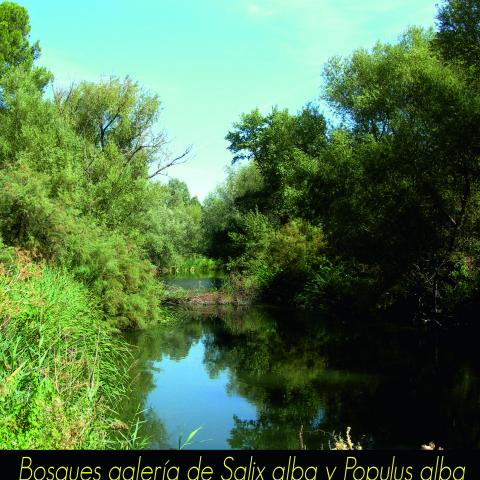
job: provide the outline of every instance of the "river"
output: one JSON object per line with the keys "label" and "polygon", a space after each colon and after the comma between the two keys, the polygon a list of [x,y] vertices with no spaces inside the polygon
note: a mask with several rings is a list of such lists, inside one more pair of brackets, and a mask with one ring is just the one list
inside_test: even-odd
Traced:
{"label": "river", "polygon": [[[126,335],[126,340],[131,344],[133,360],[130,370],[133,392],[122,407],[123,419],[131,419],[135,411],[142,411],[142,434],[149,437],[149,448],[177,448],[191,431],[202,427],[188,448],[215,449],[299,449],[301,443],[308,449],[328,448],[332,443],[334,433],[344,433],[350,425],[353,438],[365,448],[418,448],[423,443],[433,441],[445,448],[479,448],[480,364],[476,337],[458,332],[443,332],[385,323],[355,324],[333,321],[318,314],[278,307],[253,306],[248,308],[214,307],[177,308],[178,322]],[[212,279],[193,279],[195,288],[208,288]]]}

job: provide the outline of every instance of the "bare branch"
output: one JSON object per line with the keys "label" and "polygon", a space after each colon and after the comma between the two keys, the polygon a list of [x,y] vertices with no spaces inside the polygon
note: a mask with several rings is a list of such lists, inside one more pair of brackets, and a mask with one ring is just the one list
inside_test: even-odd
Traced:
{"label": "bare branch", "polygon": [[[136,154],[145,149],[148,149],[154,152],[158,152],[163,146],[165,146],[168,142],[163,131],[160,134],[151,138],[149,143],[143,145],[142,138],[139,138],[135,146],[127,151],[123,152],[126,158],[125,163],[126,166],[131,161]],[[148,139],[143,139],[144,140]]]}
{"label": "bare branch", "polygon": [[189,158],[185,158],[188,156],[192,149],[192,145],[189,145],[182,154],[176,157],[164,164],[160,164],[157,169],[154,173],[148,176],[148,179],[151,179],[161,173],[168,168],[172,166],[181,164],[185,163],[188,159]]}
{"label": "bare branch", "polygon": [[55,89],[52,84],[53,98],[55,103],[61,114],[64,114],[65,108],[71,97],[76,87],[75,82],[71,82],[68,90],[62,89]]}

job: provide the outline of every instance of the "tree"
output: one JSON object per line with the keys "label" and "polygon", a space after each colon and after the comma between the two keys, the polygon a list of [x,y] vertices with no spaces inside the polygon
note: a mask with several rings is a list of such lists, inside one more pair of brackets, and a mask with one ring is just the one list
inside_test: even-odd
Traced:
{"label": "tree", "polygon": [[[167,168],[186,160],[190,147],[177,157],[172,157],[166,148],[168,141],[165,132],[155,128],[160,114],[160,101],[157,95],[149,95],[138,84],[127,77],[122,80],[112,77],[107,80],[96,83],[84,82],[67,90],[56,90],[55,95],[55,102],[59,110],[68,120],[78,134],[91,144],[110,155],[117,155],[122,172],[135,163],[138,174],[152,178],[161,173]],[[158,161],[153,173],[148,174],[148,167]]]}
{"label": "tree", "polygon": [[439,9],[437,16],[438,31],[436,37],[436,42],[440,49],[445,59],[463,64],[468,69],[472,69],[472,74],[477,76],[480,71],[480,4],[479,0],[446,0]]}
{"label": "tree", "polygon": [[243,159],[252,160],[257,166],[264,182],[263,201],[258,207],[265,213],[270,211],[286,220],[290,215],[309,215],[308,208],[304,201],[308,180],[316,167],[315,158],[326,145],[326,120],[315,105],[309,103],[297,115],[292,115],[286,110],[281,111],[275,108],[266,116],[261,115],[258,110],[242,115],[240,122],[234,124],[234,129],[226,135],[226,140],[230,142],[229,149],[233,154],[233,163]]}
{"label": "tree", "polygon": [[459,285],[454,279],[456,269],[468,256],[477,254],[476,236],[478,232],[478,180],[479,171],[478,118],[480,113],[475,95],[462,73],[457,69],[443,63],[432,48],[432,34],[412,28],[396,45],[376,45],[372,51],[359,50],[346,60],[333,59],[326,67],[326,98],[347,123],[353,136],[352,149],[347,153],[360,170],[359,182],[342,198],[337,198],[331,205],[332,223],[327,216],[325,221],[330,241],[337,244],[341,252],[382,272],[380,278],[387,290],[395,284],[416,295],[426,308],[439,312],[441,299],[453,285]]}
{"label": "tree", "polygon": [[[432,32],[412,27],[394,44],[377,44],[371,50],[359,49],[347,58],[332,58],[325,68],[325,98],[341,121],[340,126],[327,130],[325,119],[316,108],[309,106],[296,115],[276,109],[264,117],[256,110],[242,117],[227,136],[234,161],[249,159],[258,169],[262,182],[259,204],[251,206],[235,195],[236,211],[241,213],[229,237],[242,240],[236,250],[237,262],[230,263],[250,274],[266,259],[274,258],[269,249],[275,245],[263,240],[280,236],[285,228],[301,219],[309,226],[321,226],[326,238],[325,252],[328,258],[314,260],[319,271],[310,278],[304,278],[310,292],[318,292],[319,299],[325,297],[325,286],[343,284],[338,290],[347,293],[362,284],[371,292],[363,295],[373,304],[390,305],[401,298],[423,312],[440,312],[465,301],[474,293],[478,270],[475,260],[480,252],[480,195],[479,96],[464,62],[445,60],[438,52],[439,39]],[[271,275],[263,285],[273,289],[275,275]],[[258,225],[271,225],[268,234],[263,234]],[[298,232],[292,227],[288,235],[298,240]],[[245,223],[245,219],[261,219],[266,221]],[[276,264],[281,265],[283,260],[277,257]]]}
{"label": "tree", "polygon": [[263,181],[257,165],[251,162],[234,169],[232,166],[226,182],[208,195],[204,202],[204,213],[202,219],[202,226],[206,242],[207,253],[213,257],[228,261],[229,257],[236,256],[238,252],[229,233],[239,231],[243,215],[251,210],[255,211],[263,205],[265,200]]}
{"label": "tree", "polygon": [[30,26],[28,13],[26,9],[12,2],[4,2],[0,4],[0,66],[2,72],[9,68],[17,67],[21,65],[31,69],[34,60],[39,56],[40,50],[38,42],[30,46],[29,40]]}
{"label": "tree", "polygon": [[43,89],[53,76],[43,68],[33,68],[33,64],[40,54],[40,49],[38,41],[31,46],[29,40],[30,26],[28,13],[26,9],[12,2],[4,2],[0,4],[0,77],[15,69],[21,68],[26,71],[31,71],[38,89]]}

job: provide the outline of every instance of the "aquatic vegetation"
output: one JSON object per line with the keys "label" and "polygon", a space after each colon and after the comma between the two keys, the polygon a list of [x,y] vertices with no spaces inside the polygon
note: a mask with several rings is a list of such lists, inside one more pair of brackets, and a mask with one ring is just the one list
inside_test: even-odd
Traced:
{"label": "aquatic vegetation", "polygon": [[196,429],[190,432],[187,436],[185,440],[183,441],[182,435],[179,436],[178,443],[178,449],[180,450],[184,449],[187,446],[191,445],[193,442],[194,437],[198,434],[203,427],[201,426]]}
{"label": "aquatic vegetation", "polygon": [[351,427],[347,427],[345,437],[341,434],[334,435],[334,444],[332,449],[337,450],[362,450],[362,446],[358,443],[354,443],[351,437]]}

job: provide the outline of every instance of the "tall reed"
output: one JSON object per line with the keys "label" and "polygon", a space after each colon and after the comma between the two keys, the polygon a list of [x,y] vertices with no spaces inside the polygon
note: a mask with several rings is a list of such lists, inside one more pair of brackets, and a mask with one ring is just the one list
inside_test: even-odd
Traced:
{"label": "tall reed", "polygon": [[28,253],[20,251],[6,255],[3,249],[0,267],[0,415],[2,419],[0,426],[0,447],[13,449],[102,448],[110,445],[110,426],[116,416],[111,408],[125,391],[125,369],[126,347],[102,319],[101,315],[87,289],[65,272],[33,261]]}

